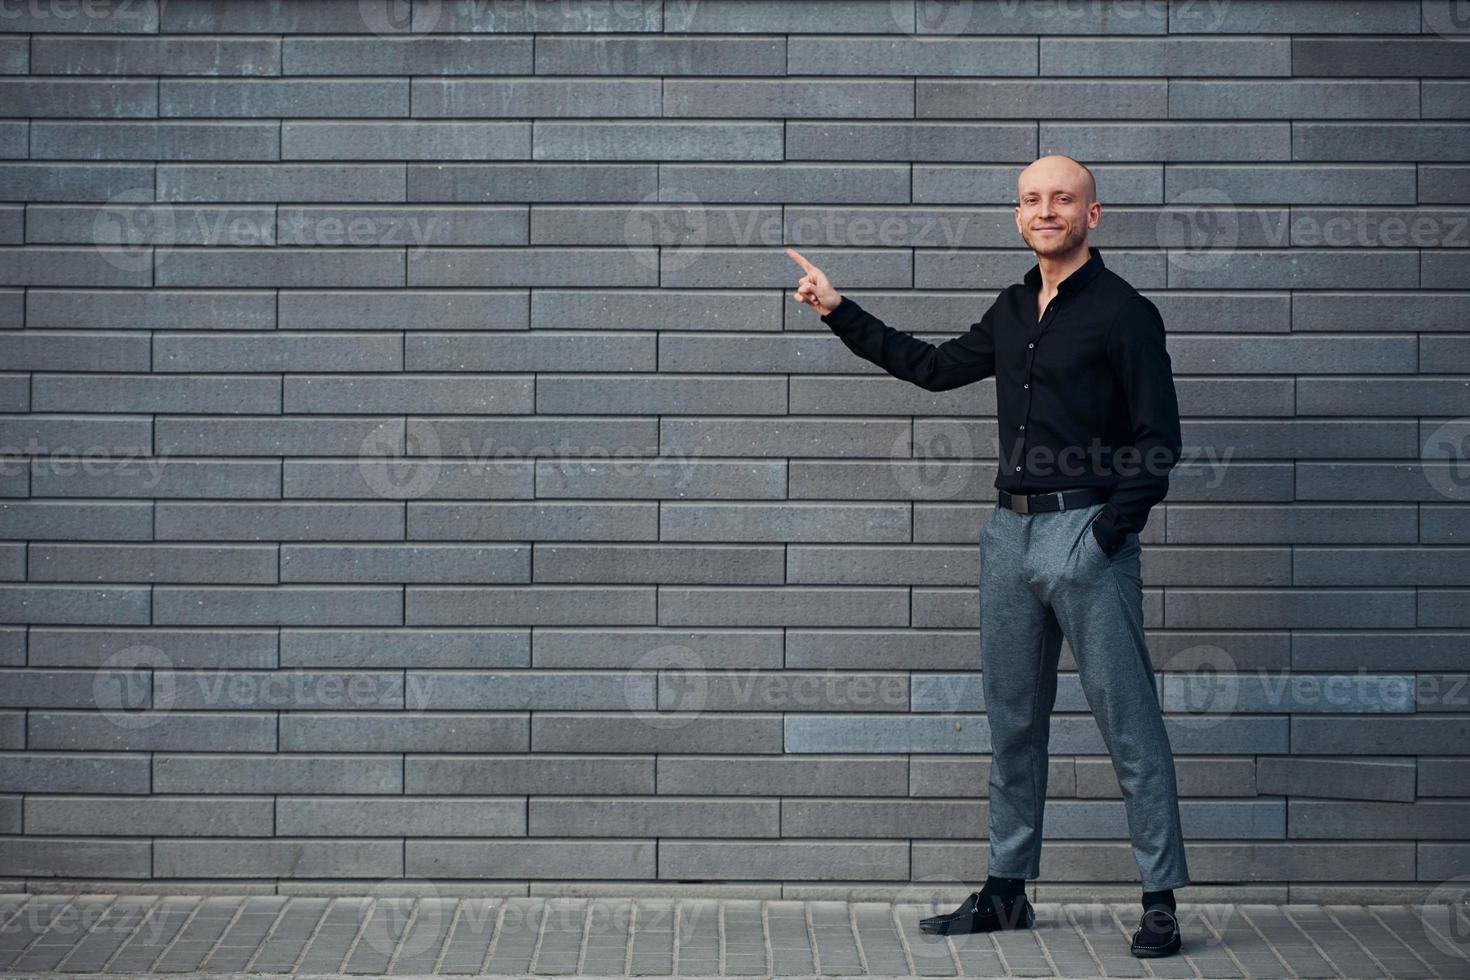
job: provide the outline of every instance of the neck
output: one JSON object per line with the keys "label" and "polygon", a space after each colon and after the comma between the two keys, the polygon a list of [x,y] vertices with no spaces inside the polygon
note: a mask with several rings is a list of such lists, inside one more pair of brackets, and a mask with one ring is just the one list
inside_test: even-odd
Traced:
{"label": "neck", "polygon": [[1054,255],[1038,255],[1038,265],[1042,280],[1043,292],[1048,293],[1054,292],[1060,283],[1088,261],[1091,257],[1088,244],[1085,240],[1071,251]]}

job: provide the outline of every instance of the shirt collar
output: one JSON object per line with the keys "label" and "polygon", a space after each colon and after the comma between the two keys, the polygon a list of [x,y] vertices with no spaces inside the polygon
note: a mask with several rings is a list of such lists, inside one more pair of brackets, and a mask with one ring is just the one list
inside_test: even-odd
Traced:
{"label": "shirt collar", "polygon": [[[1104,268],[1100,250],[1094,246],[1089,246],[1090,257],[1084,264],[1075,270],[1058,285],[1058,295],[1066,294],[1080,288],[1093,279]],[[1041,272],[1037,263],[1024,275],[1024,282],[1032,291],[1039,291],[1042,284]]]}

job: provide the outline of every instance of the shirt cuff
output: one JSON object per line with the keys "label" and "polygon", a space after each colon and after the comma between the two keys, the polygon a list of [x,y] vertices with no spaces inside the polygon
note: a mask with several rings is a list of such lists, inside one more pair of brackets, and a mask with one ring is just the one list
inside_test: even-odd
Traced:
{"label": "shirt cuff", "polygon": [[837,306],[828,314],[821,317],[824,323],[833,328],[839,330],[851,325],[862,311],[859,305],[844,295]]}

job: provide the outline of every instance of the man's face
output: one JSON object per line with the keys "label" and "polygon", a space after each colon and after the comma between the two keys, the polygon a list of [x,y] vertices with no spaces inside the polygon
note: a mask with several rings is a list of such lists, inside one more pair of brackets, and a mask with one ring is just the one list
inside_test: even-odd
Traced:
{"label": "man's face", "polygon": [[1025,243],[1038,255],[1061,255],[1074,250],[1085,241],[1089,227],[1096,223],[1091,213],[1096,204],[1086,199],[1086,191],[1065,182],[1038,182],[1024,182],[1020,188],[1017,215],[1018,227]]}

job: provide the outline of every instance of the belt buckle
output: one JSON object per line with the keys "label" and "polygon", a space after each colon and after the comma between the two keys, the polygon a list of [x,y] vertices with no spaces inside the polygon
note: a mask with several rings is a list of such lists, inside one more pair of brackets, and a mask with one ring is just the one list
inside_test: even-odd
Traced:
{"label": "belt buckle", "polygon": [[1012,505],[1011,509],[1016,513],[1025,514],[1029,513],[1028,502],[1028,497],[1024,494],[1010,494],[1009,497]]}

